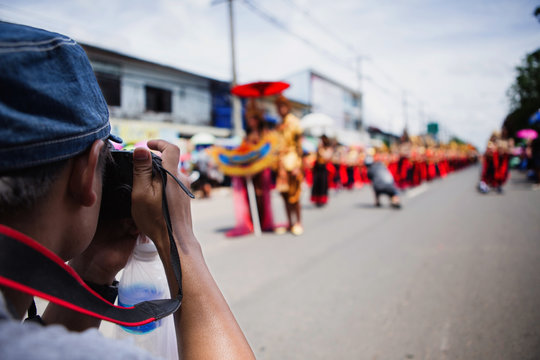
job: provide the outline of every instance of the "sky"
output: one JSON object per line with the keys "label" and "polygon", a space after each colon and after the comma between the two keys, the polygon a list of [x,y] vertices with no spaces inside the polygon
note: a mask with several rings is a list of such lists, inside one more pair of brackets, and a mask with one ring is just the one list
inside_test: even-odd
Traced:
{"label": "sky", "polygon": [[[423,131],[427,122],[437,121],[446,134],[455,135],[483,149],[491,132],[500,127],[509,110],[509,102],[506,94],[516,75],[515,69],[526,55],[540,47],[540,23],[532,14],[540,1],[523,0],[276,0],[233,0],[238,83],[262,80],[279,80],[297,72],[310,68],[353,89],[361,89],[364,95],[364,117],[365,123],[400,135],[406,123],[410,133]],[[222,80],[232,80],[228,3],[221,0],[0,0],[0,19],[43,28],[65,34],[79,41]]]}

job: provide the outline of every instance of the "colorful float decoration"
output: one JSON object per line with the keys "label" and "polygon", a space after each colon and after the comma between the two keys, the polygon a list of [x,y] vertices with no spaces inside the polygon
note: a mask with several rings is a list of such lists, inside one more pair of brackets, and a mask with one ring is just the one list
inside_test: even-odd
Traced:
{"label": "colorful float decoration", "polygon": [[220,171],[229,176],[237,176],[246,177],[254,175],[262,171],[266,168],[274,166],[277,160],[276,149],[276,136],[268,135],[256,144],[251,144],[244,142],[239,146],[231,150],[218,146],[214,146],[208,150],[210,154],[216,163]]}

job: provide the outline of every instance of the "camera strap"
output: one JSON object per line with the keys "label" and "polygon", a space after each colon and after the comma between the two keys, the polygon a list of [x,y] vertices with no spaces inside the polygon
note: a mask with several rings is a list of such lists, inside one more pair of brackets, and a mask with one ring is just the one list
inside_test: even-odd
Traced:
{"label": "camera strap", "polygon": [[31,295],[36,296],[83,314],[109,321],[126,326],[139,326],[159,319],[176,311],[180,305],[181,299],[156,300],[144,302],[131,307],[124,307],[116,306],[103,298],[88,286],[72,268],[65,264],[63,260],[51,251],[27,236],[6,226],[0,225],[0,284]]}
{"label": "camera strap", "polygon": [[54,253],[33,239],[7,226],[0,225],[0,285],[44,299],[77,312],[124,326],[140,326],[162,318],[173,313],[180,307],[183,295],[182,290],[182,281],[180,261],[174,238],[165,190],[167,175],[171,176],[182,188],[188,196],[194,197],[182,183],[165,169],[161,167],[159,172],[162,178],[163,192],[163,213],[167,227],[170,244],[171,263],[178,285],[179,291],[175,298],[145,301],[130,307],[117,306],[105,299],[88,286],[76,272]]}

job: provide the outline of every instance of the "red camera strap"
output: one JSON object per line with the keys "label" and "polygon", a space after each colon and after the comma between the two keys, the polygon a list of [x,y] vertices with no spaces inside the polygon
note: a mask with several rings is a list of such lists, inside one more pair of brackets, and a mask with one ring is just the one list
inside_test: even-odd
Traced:
{"label": "red camera strap", "polygon": [[84,314],[126,326],[139,326],[162,318],[176,311],[180,307],[182,297],[181,292],[176,299],[169,299],[146,301],[131,307],[125,307],[117,306],[104,299],[89,287],[72,268],[65,264],[63,260],[51,251],[29,237],[6,226],[0,225],[0,285],[8,287],[41,298]]}

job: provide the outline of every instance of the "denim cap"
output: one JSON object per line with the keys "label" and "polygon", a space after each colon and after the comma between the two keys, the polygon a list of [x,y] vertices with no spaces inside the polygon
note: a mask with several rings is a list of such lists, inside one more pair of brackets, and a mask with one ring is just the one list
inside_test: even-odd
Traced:
{"label": "denim cap", "polygon": [[70,158],[85,151],[97,139],[109,139],[117,143],[122,140],[110,134],[109,112],[107,106],[85,52],[74,40],[62,35],[22,25],[0,22],[0,172],[7,172]]}

